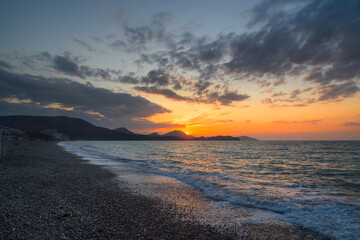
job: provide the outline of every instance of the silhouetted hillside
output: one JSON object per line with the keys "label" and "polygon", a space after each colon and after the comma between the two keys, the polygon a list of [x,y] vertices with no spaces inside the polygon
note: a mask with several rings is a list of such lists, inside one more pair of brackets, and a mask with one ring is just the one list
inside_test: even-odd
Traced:
{"label": "silhouetted hillside", "polygon": [[185,133],[181,131],[177,130],[173,131],[167,133],[161,136],[168,137],[177,137],[183,139],[191,139],[194,137],[189,135],[188,135]]}
{"label": "silhouetted hillside", "polygon": [[44,131],[46,129],[55,129],[60,133],[66,134],[73,140],[79,139],[88,140],[239,140],[239,138],[230,136],[202,137],[194,137],[178,130],[173,131],[163,135],[159,135],[155,133],[147,135],[136,134],[123,127],[112,130],[102,127],[96,126],[84,120],[76,118],[72,118],[64,116],[48,117],[50,116],[28,116],[17,115],[13,116],[0,116],[0,125],[4,125],[10,127],[24,131],[33,136],[38,136],[40,132]]}
{"label": "silhouetted hillside", "polygon": [[241,136],[240,135],[239,140],[244,141],[259,141],[257,139],[246,136]]}
{"label": "silhouetted hillside", "polygon": [[114,131],[130,135],[137,135],[135,133],[131,131],[124,127],[122,127],[114,129]]}
{"label": "silhouetted hillside", "polygon": [[58,132],[68,134],[71,140],[72,139],[103,140],[118,140],[133,139],[134,137],[127,134],[122,133],[111,130],[106,128],[94,126],[94,125],[84,120],[76,118],[72,118],[63,116],[54,117],[42,116],[0,116],[0,125],[5,125],[17,129],[22,130],[28,133],[38,133],[46,129],[57,129]]}
{"label": "silhouetted hillside", "polygon": [[238,141],[239,139],[240,138],[229,136],[216,136],[212,137],[207,137],[203,140],[225,140]]}

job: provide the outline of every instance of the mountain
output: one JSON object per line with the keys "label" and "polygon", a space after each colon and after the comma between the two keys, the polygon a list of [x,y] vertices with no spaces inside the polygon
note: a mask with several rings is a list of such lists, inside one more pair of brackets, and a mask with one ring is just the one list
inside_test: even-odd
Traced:
{"label": "mountain", "polygon": [[43,131],[45,129],[56,129],[60,133],[64,133],[69,135],[70,139],[102,140],[126,140],[139,139],[136,134],[133,136],[101,127],[98,127],[84,120],[76,118],[72,118],[63,116],[52,117],[46,116],[25,116],[17,115],[15,116],[0,116],[0,125],[3,125],[24,131],[31,135],[32,134],[36,134]]}
{"label": "mountain", "polygon": [[47,129],[56,129],[58,133],[67,134],[71,140],[75,140],[79,139],[86,140],[240,140],[236,137],[227,136],[205,137],[195,137],[188,135],[181,131],[176,130],[162,135],[155,133],[148,135],[143,135],[134,133],[123,127],[112,130],[102,127],[96,126],[84,120],[76,118],[72,118],[64,116],[58,116],[54,117],[46,116],[33,116],[16,115],[12,116],[0,116],[0,125],[6,126],[24,131],[31,137],[36,138],[41,138],[41,132]]}
{"label": "mountain", "polygon": [[177,130],[170,132],[163,135],[161,136],[171,137],[175,137],[184,140],[222,140],[227,140],[238,141],[239,139],[240,138],[229,136],[222,136],[204,137],[194,137],[183,132],[178,130]]}
{"label": "mountain", "polygon": [[149,134],[149,136],[161,136],[156,132],[152,132],[154,133]]}
{"label": "mountain", "polygon": [[225,140],[238,141],[239,139],[240,138],[229,136],[216,136],[212,137],[207,137],[203,140]]}
{"label": "mountain", "polygon": [[124,127],[122,127],[114,129],[114,131],[130,135],[136,135],[136,134]]}
{"label": "mountain", "polygon": [[183,139],[191,139],[194,137],[190,135],[188,135],[185,133],[181,131],[177,130],[173,131],[167,133],[161,136],[168,137],[177,137]]}
{"label": "mountain", "polygon": [[245,141],[259,141],[257,139],[246,136],[242,136],[238,137],[240,139],[238,140]]}

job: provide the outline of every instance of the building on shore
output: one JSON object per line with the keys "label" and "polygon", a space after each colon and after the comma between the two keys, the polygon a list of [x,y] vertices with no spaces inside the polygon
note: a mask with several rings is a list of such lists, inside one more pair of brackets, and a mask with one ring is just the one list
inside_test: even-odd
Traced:
{"label": "building on shore", "polygon": [[53,139],[58,140],[69,140],[69,135],[63,133],[59,133],[58,134],[57,129],[46,129],[41,132],[41,133],[45,134],[49,136]]}

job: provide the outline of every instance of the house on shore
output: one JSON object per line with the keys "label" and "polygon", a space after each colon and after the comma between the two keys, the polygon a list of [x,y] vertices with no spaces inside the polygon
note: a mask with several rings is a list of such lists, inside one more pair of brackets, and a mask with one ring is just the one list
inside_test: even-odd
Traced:
{"label": "house on shore", "polygon": [[56,140],[69,140],[69,135],[63,133],[59,133],[58,134],[57,129],[46,129],[41,132],[41,133],[45,134],[51,137]]}

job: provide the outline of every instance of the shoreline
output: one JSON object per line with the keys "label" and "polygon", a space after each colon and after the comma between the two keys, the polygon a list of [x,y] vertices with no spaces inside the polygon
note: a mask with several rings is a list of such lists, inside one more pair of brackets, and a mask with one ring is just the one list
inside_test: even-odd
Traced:
{"label": "shoreline", "polygon": [[92,239],[97,238],[110,239],[238,239],[327,239],[322,236],[309,230],[291,225],[270,224],[242,224],[236,227],[212,224],[200,223],[192,212],[183,211],[181,204],[181,199],[202,198],[187,190],[188,194],[178,194],[174,199],[180,199],[180,202],[169,201],[153,194],[144,194],[136,193],[136,186],[142,191],[147,191],[143,184],[134,182],[130,184],[125,178],[126,171],[115,173],[96,165],[91,164],[77,156],[66,151],[54,142],[49,143],[41,142],[26,142],[12,147],[13,154],[6,159],[0,159],[0,172],[3,183],[0,190],[0,199],[3,204],[0,215],[0,239],[35,238]]}

